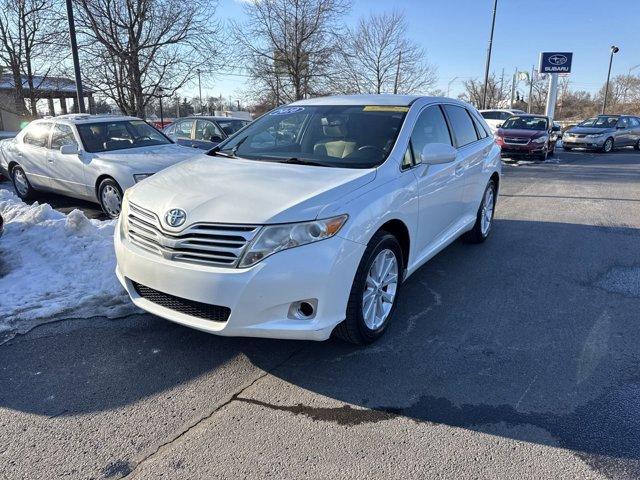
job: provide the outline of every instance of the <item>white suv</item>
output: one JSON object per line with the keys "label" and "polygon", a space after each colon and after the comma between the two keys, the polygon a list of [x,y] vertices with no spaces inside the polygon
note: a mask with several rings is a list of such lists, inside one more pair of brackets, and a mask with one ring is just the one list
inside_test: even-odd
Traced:
{"label": "white suv", "polygon": [[112,218],[117,217],[120,211],[123,192],[138,181],[182,160],[192,158],[199,155],[191,149],[174,144],[169,138],[142,120],[134,117],[70,114],[33,121],[13,139],[0,141],[0,172],[4,173],[12,180],[16,193],[24,200],[32,199],[40,191],[51,191],[68,196],[100,203],[105,213]]}
{"label": "white suv", "polygon": [[492,133],[495,133],[501,124],[511,117],[515,115],[521,115],[527,113],[523,111],[518,109],[493,109],[489,110],[480,110],[480,113],[483,117],[491,129]]}
{"label": "white suv", "polygon": [[117,275],[137,306],[174,322],[216,334],[319,340],[327,339],[334,330],[339,337],[355,343],[371,343],[385,331],[392,317],[402,282],[439,251],[463,234],[468,241],[483,242],[490,233],[500,178],[500,151],[478,111],[466,103],[446,98],[376,95],[331,97],[301,101],[275,109],[211,151],[208,157],[171,167],[127,190],[115,236]]}

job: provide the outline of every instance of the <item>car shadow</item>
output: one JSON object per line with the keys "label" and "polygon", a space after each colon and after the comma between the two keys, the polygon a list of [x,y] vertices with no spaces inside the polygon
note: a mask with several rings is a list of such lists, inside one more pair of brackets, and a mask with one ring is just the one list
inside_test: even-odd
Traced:
{"label": "car shadow", "polygon": [[0,348],[0,407],[47,416],[74,415],[115,409],[215,372],[239,355],[286,383],[338,401],[341,407],[322,408],[301,403],[269,402],[242,396],[237,399],[325,422],[352,425],[402,416],[421,422],[474,430],[514,439],[567,448],[608,472],[617,471],[616,461],[624,460],[624,469],[640,475],[640,379],[638,346],[640,342],[640,298],[622,291],[615,269],[640,267],[640,229],[604,227],[561,223],[496,219],[492,237],[481,246],[455,242],[407,280],[393,323],[381,341],[366,347],[356,347],[333,340],[321,343],[215,337],[146,315],[119,321],[96,320],[92,327],[72,328],[63,335],[32,334],[9,342]]}

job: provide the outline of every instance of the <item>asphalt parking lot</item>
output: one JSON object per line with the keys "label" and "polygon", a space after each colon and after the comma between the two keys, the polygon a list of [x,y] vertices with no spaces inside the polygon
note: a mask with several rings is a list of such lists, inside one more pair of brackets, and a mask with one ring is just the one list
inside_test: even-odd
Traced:
{"label": "asphalt parking lot", "polygon": [[[96,319],[57,321],[0,344],[0,477],[13,478],[339,478],[639,478],[640,470],[640,152],[626,151],[607,155],[561,151],[553,162],[505,166],[493,235],[483,246],[454,243],[408,280],[394,322],[384,338],[373,346],[358,348],[333,340],[321,343],[215,337],[144,314],[116,320]],[[71,201],[57,208],[74,208]]]}

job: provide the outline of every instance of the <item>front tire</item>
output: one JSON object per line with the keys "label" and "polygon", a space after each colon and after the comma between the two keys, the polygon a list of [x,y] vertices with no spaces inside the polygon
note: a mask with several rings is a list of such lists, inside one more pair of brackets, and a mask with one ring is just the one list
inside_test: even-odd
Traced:
{"label": "front tire", "polygon": [[379,231],[373,236],[364,253],[356,273],[347,305],[346,317],[344,321],[337,326],[334,332],[337,337],[347,342],[360,345],[370,344],[382,336],[391,320],[397,304],[404,270],[402,249],[396,237],[386,231]]}
{"label": "front tire", "polygon": [[483,198],[478,210],[475,224],[471,230],[463,235],[463,240],[470,243],[482,243],[489,237],[493,223],[493,222],[497,192],[497,186],[494,180],[492,178],[488,183],[484,193]]}
{"label": "front tire", "polygon": [[116,181],[110,177],[101,182],[98,188],[98,198],[103,212],[112,219],[118,218],[121,208],[123,195],[122,190]]}
{"label": "front tire", "polygon": [[606,153],[610,153],[613,151],[614,147],[614,142],[613,138],[609,137],[604,143],[602,147],[602,152]]}
{"label": "front tire", "polygon": [[36,193],[29,181],[22,167],[17,165],[12,168],[11,173],[11,178],[16,194],[23,200],[30,200],[34,198]]}

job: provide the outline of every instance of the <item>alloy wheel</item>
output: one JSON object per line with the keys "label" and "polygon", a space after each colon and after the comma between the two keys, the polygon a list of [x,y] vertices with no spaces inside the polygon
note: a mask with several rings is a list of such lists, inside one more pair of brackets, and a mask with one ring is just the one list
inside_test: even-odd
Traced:
{"label": "alloy wheel", "polygon": [[120,214],[121,206],[121,199],[120,194],[116,187],[112,185],[106,185],[102,190],[101,198],[103,206],[107,214],[112,217],[116,217]]}
{"label": "alloy wheel", "polygon": [[20,169],[16,169],[13,174],[14,178],[14,183],[20,195],[23,196],[27,195],[29,190],[29,186],[25,173]]}
{"label": "alloy wheel", "polygon": [[495,200],[495,196],[494,189],[490,187],[487,190],[484,197],[481,215],[481,232],[483,236],[487,235],[491,227],[494,212]]}
{"label": "alloy wheel", "polygon": [[377,330],[384,324],[392,310],[398,287],[398,262],[393,251],[389,249],[384,249],[378,253],[376,257],[372,263],[366,278],[366,284],[362,299],[362,313],[366,326],[372,330]]}
{"label": "alloy wheel", "polygon": [[613,140],[610,138],[606,140],[604,146],[604,152],[608,153],[612,151],[613,147]]}

